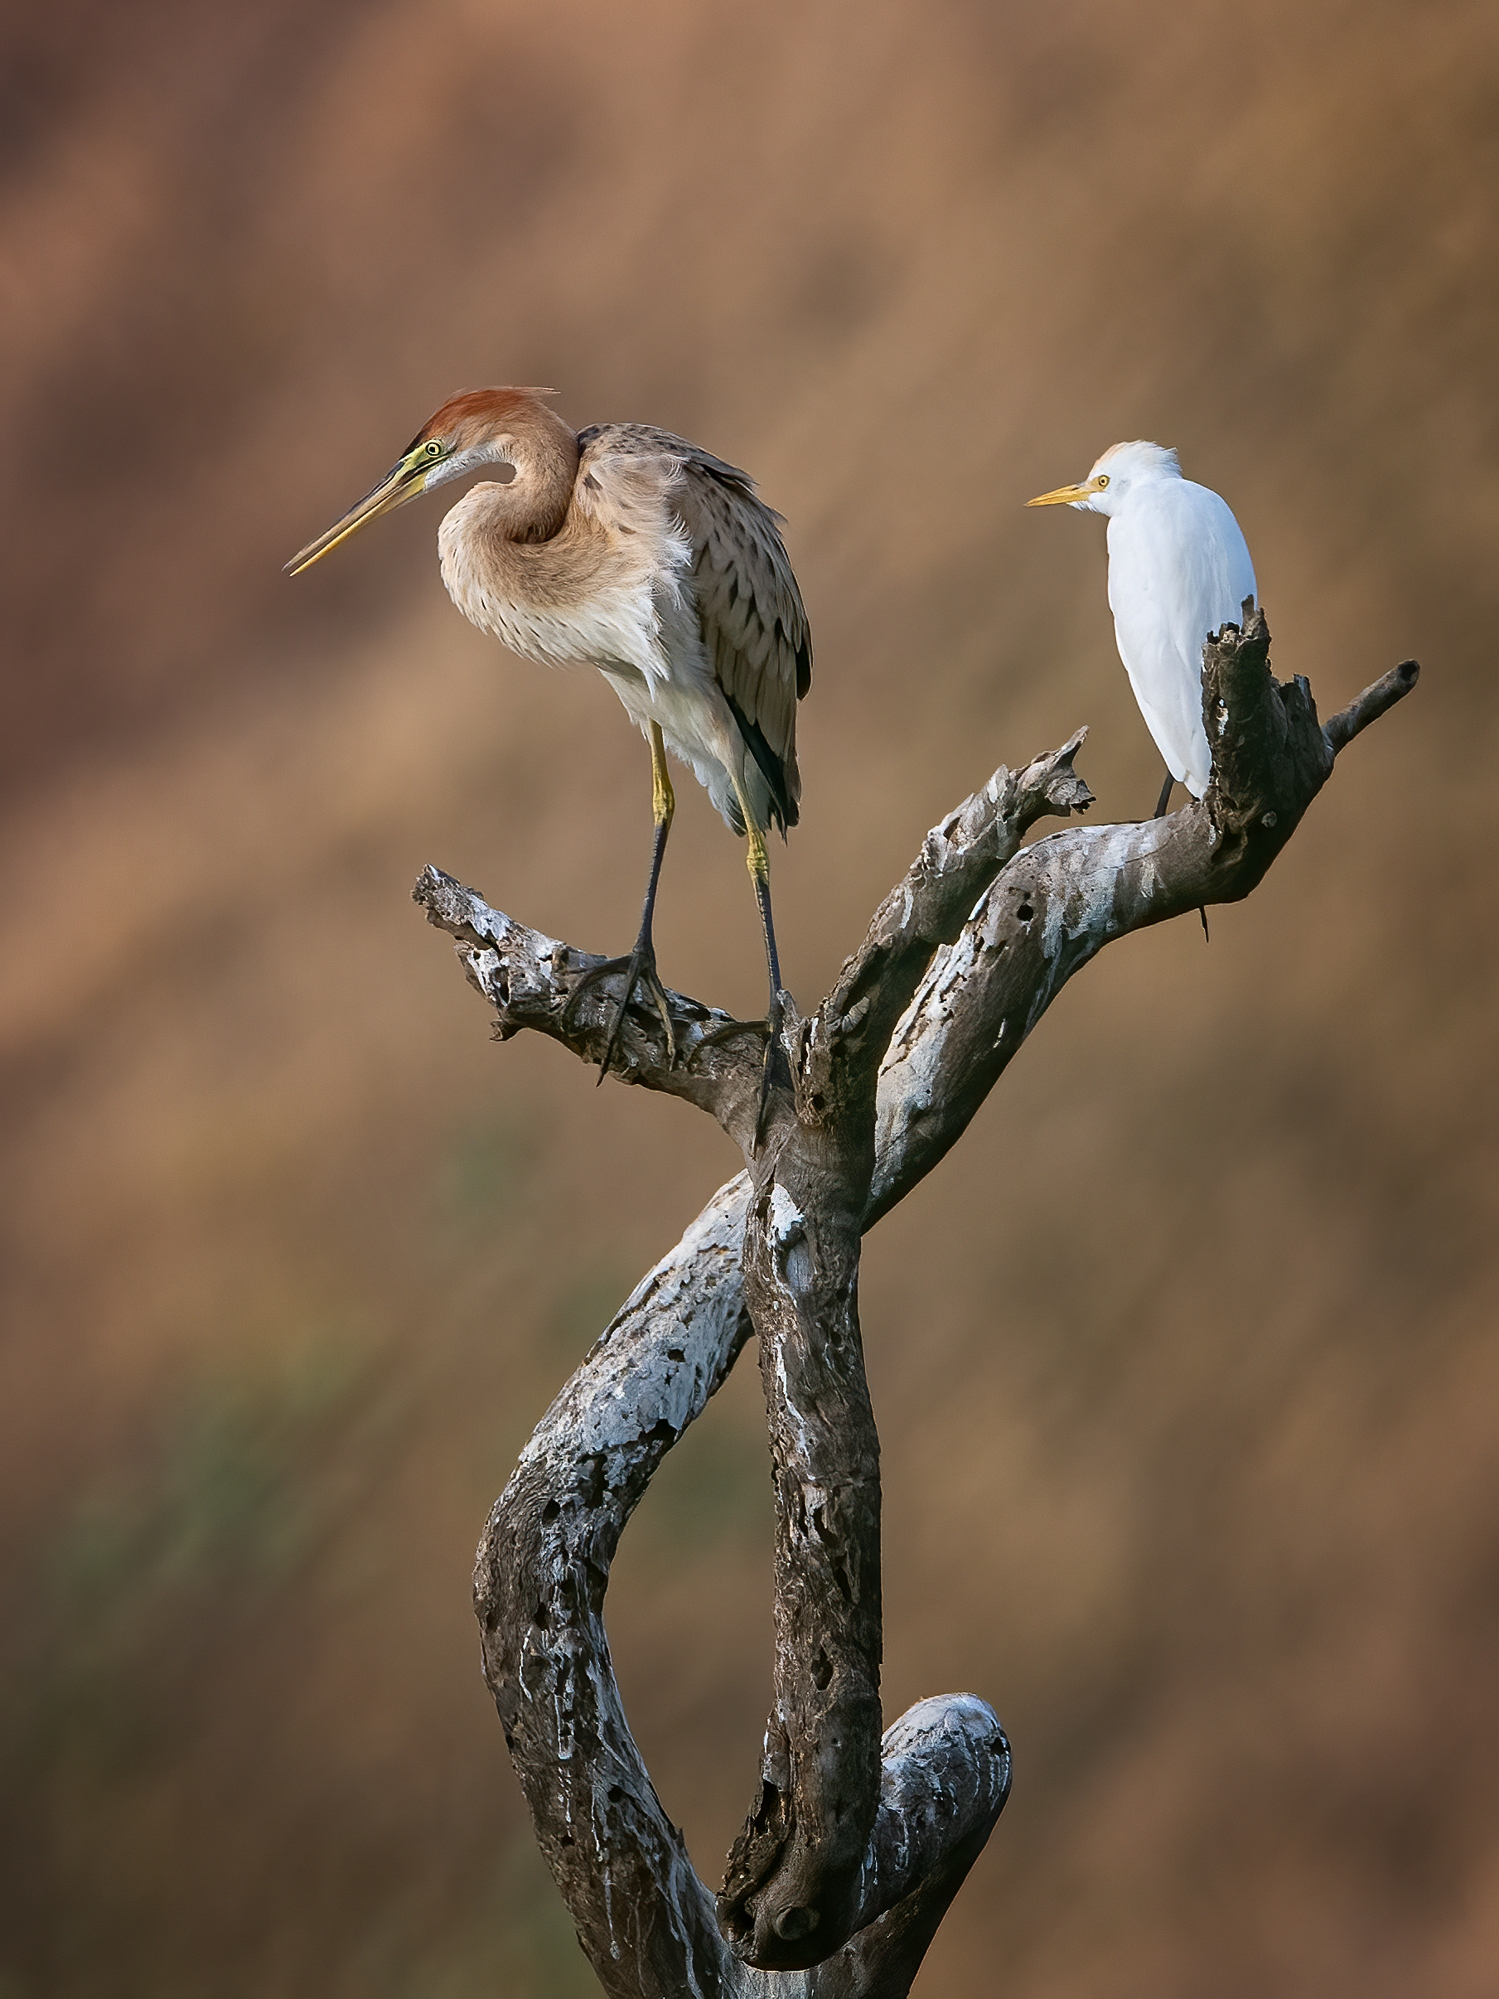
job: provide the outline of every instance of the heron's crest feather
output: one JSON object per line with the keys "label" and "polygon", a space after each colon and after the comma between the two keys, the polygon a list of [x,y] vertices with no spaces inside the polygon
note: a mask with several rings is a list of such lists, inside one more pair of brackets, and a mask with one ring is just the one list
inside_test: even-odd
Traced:
{"label": "heron's crest feather", "polygon": [[496,387],[464,391],[449,398],[428,420],[407,449],[413,449],[432,438],[448,438],[462,430],[470,431],[470,442],[481,433],[504,427],[522,427],[539,419],[556,423],[554,414],[546,409],[542,399],[556,395],[557,390],[541,387]]}

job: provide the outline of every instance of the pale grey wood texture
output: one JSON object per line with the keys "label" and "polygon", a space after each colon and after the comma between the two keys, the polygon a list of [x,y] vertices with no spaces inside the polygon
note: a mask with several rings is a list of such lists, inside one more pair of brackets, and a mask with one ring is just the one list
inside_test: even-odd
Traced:
{"label": "pale grey wood texture", "polygon": [[[542,1420],[489,1520],[474,1573],[486,1671],[540,1841],[600,1982],[613,1999],[774,1993],[777,1999],[898,1999],[1004,1804],[1010,1750],[992,1710],[969,1693],[920,1702],[880,1737],[879,1448],[863,1372],[856,1303],[859,1239],[952,1145],[1062,984],[1110,940],[1137,928],[1251,892],[1273,861],[1349,740],[1416,684],[1413,662],[1388,674],[1322,729],[1305,681],[1274,682],[1263,616],[1247,605],[1244,630],[1228,627],[1205,649],[1204,708],[1215,771],[1206,798],[1155,822],[1062,830],[1022,847],[1039,818],[1085,809],[1092,797],[1072,766],[1084,733],[1015,774],[1004,769],[930,834],[819,1009],[782,1027],[780,1082],[757,1146],[762,1041],[721,1013],[671,993],[678,1059],[650,1009],[632,1009],[624,1037],[623,1079],[685,1098],[714,1114],[741,1146],[747,1163],[629,1299]],[[752,1330],[757,1334],[769,1417],[777,1511],[775,1692],[758,1792],[716,1901],[696,1876],[631,1739],[610,1663],[601,1612],[618,1536],[662,1458],[724,1379]],[[432,868],[414,891],[432,921],[454,934],[468,976],[494,1008],[499,1039],[529,1026],[596,1061],[612,1024],[614,1000],[596,985],[564,1013],[582,974],[600,961],[515,922]]]}

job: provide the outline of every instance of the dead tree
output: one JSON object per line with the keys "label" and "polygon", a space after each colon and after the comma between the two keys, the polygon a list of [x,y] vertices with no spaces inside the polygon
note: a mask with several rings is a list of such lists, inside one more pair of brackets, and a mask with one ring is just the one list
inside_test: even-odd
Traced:
{"label": "dead tree", "polygon": [[[1117,936],[1249,893],[1263,877],[1350,740],[1415,686],[1414,662],[1389,672],[1323,728],[1305,680],[1274,681],[1264,618],[1246,603],[1244,630],[1229,626],[1205,649],[1204,708],[1214,767],[1207,797],[1156,821],[1063,830],[1021,846],[1038,820],[1082,811],[1093,801],[1072,763],[1086,732],[1013,774],[1004,768],[928,835],[821,1005],[805,1018],[789,1012],[775,1053],[777,1080],[757,1144],[764,1041],[719,1011],[671,994],[676,1060],[653,1008],[633,1007],[623,1041],[624,1078],[707,1109],[740,1145],[746,1164],[634,1292],[543,1418],[492,1513],[477,1556],[475,1590],[485,1669],[540,1843],[596,1974],[610,1998],[898,1999],[1001,1811],[1009,1784],[1009,1745],[990,1707],[969,1693],[923,1700],[882,1735],[878,1441],[863,1369],[856,1299],[861,1236],[945,1155],[1065,981]],[[757,1794],[715,1903],[658,1800],[624,1717],[602,1622],[610,1565],[623,1529],[661,1460],[723,1381],[754,1331],[769,1416],[776,1514],[774,1694]],[[568,1007],[583,975],[602,960],[516,923],[434,868],[414,891],[433,922],[454,934],[468,977],[495,1009],[497,1039],[530,1027],[596,1062],[604,1050],[614,1001],[595,984]]]}

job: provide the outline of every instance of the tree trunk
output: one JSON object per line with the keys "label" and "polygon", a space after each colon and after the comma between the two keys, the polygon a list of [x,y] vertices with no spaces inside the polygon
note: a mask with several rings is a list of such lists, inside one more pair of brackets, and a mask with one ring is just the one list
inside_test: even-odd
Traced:
{"label": "tree trunk", "polygon": [[[817,1011],[804,1019],[787,1005],[769,1104],[761,1112],[763,1039],[696,1001],[669,993],[677,1058],[652,1007],[631,1007],[622,1038],[623,1077],[708,1109],[740,1145],[747,1163],[632,1295],[543,1418],[489,1520],[474,1572],[486,1672],[541,1845],[605,1992],[618,1998],[899,1999],[1006,1801],[1010,1748],[991,1709],[971,1693],[920,1701],[880,1737],[879,1445],[864,1374],[857,1305],[860,1239],[952,1146],[1063,983],[1114,937],[1249,892],[1263,877],[1349,741],[1415,685],[1415,663],[1394,669],[1323,729],[1305,681],[1274,682],[1264,617],[1246,604],[1244,630],[1228,627],[1205,648],[1204,712],[1215,761],[1207,797],[1157,821],[1065,830],[1021,847],[1035,822],[1093,802],[1072,764],[1085,732],[1015,774],[1003,769],[932,832]],[[696,1875],[629,1734],[604,1637],[603,1602],[618,1537],[663,1457],[725,1378],[752,1330],[758,1338],[769,1420],[776,1508],[774,1699],[757,1793],[716,1901]],[[530,1027],[597,1061],[617,1003],[599,982],[572,996],[596,959],[515,922],[432,868],[414,891],[433,922],[453,933],[469,977],[495,1009],[498,1039]]]}

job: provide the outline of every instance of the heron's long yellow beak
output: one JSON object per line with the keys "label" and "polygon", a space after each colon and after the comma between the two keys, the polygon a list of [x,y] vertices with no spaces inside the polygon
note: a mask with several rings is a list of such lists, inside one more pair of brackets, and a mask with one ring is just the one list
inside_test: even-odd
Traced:
{"label": "heron's long yellow beak", "polygon": [[1095,477],[1081,483],[1058,488],[1031,499],[1025,503],[1027,507],[1037,507],[1050,505],[1074,503],[1086,500],[1102,489],[1102,483]]}
{"label": "heron's long yellow beak", "polygon": [[313,564],[372,521],[420,496],[424,488],[426,474],[439,459],[422,444],[408,452],[379,484],[336,523],[300,551],[284,568],[293,577]]}

